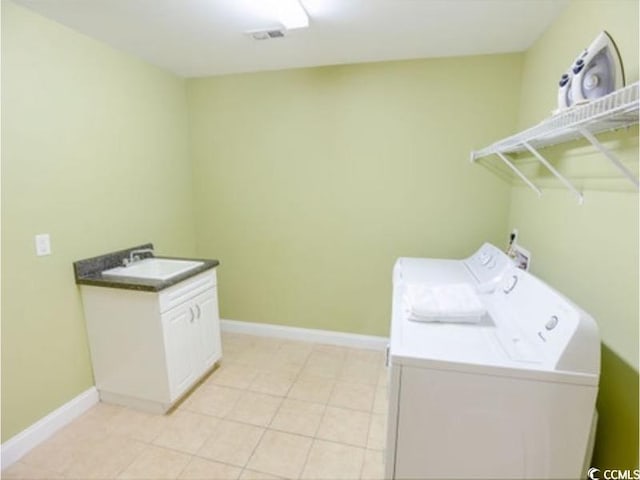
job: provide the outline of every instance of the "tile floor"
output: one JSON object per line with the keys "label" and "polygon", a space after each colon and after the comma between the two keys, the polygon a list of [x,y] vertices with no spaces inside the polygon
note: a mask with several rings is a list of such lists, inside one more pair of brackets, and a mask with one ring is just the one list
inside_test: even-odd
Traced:
{"label": "tile floor", "polygon": [[168,415],[153,415],[100,403],[1,473],[3,478],[10,479],[299,479],[382,479],[387,399],[387,373],[382,352],[227,333],[223,335],[224,357],[219,368]]}

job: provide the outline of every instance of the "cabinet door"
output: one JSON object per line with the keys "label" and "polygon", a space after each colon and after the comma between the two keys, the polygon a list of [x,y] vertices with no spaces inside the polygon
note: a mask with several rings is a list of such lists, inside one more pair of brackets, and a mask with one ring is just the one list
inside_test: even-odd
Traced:
{"label": "cabinet door", "polygon": [[188,302],[167,312],[162,315],[162,321],[165,339],[167,371],[168,375],[170,395],[172,401],[192,384],[198,374],[197,369],[197,355],[193,343],[193,332],[195,328],[195,312],[192,307],[192,303]]}
{"label": "cabinet door", "polygon": [[196,297],[195,306],[197,318],[196,341],[199,357],[198,362],[202,371],[213,365],[221,356],[221,346],[218,305],[216,289],[212,289]]}

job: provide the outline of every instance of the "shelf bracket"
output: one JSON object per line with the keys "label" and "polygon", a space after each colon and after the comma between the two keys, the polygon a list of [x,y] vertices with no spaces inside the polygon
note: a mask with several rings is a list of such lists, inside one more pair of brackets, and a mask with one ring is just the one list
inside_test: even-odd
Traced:
{"label": "shelf bracket", "polygon": [[582,205],[584,202],[584,198],[581,192],[576,189],[574,185],[561,174],[536,150],[527,142],[522,142],[522,145],[532,154],[559,180],[570,190],[576,195],[579,204]]}
{"label": "shelf bracket", "polygon": [[591,132],[584,128],[578,128],[579,132],[598,150],[629,180],[635,185],[636,189],[640,189],[640,183],[635,174],[626,168],[613,152],[608,149],[600,142],[597,139]]}
{"label": "shelf bracket", "polygon": [[497,150],[496,154],[516,175],[532,189],[537,193],[540,198],[542,194],[541,190],[526,177],[513,163],[506,155],[498,151]]}

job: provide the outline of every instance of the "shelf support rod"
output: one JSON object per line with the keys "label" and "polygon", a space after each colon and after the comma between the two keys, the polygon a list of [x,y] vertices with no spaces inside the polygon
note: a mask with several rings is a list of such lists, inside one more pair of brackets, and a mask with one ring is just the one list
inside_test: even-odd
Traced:
{"label": "shelf support rod", "polygon": [[516,175],[532,189],[537,193],[540,198],[542,194],[541,190],[526,177],[513,163],[508,157],[497,150],[496,154]]}
{"label": "shelf support rod", "polygon": [[613,152],[608,149],[600,142],[597,139],[593,134],[584,128],[578,128],[579,132],[617,168],[621,173],[635,185],[636,189],[640,189],[640,183],[636,175],[626,168]]}
{"label": "shelf support rod", "polygon": [[579,192],[571,182],[570,182],[551,165],[544,157],[527,142],[522,142],[522,145],[532,154],[557,178],[570,190],[575,194],[578,199],[578,204],[583,204],[584,200],[583,194]]}

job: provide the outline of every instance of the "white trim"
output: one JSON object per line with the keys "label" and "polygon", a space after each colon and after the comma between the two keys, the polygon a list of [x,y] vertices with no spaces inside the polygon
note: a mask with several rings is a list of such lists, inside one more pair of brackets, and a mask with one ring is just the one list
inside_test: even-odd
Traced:
{"label": "white trim", "polygon": [[260,336],[280,338],[305,341],[351,347],[378,350],[384,350],[387,346],[390,340],[386,337],[373,336],[334,331],[302,328],[280,325],[249,322],[226,319],[221,319],[221,330],[227,332],[247,334]]}
{"label": "white trim", "polygon": [[9,467],[32,449],[47,439],[60,429],[70,423],[85,412],[94,405],[99,402],[99,395],[97,390],[94,386],[83,392],[71,400],[25,429],[0,445],[1,461],[2,469]]}

